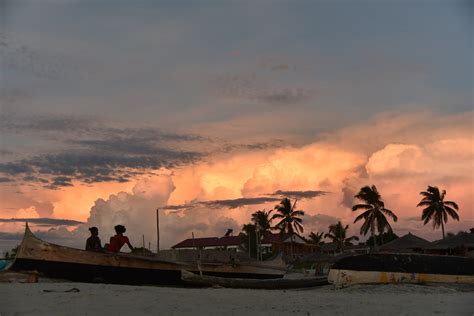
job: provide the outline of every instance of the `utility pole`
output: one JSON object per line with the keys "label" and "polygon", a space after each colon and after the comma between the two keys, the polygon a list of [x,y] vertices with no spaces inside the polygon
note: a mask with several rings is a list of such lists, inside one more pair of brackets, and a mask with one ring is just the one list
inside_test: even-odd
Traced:
{"label": "utility pole", "polygon": [[159,253],[160,249],[160,239],[159,222],[159,209],[156,209],[156,218],[157,234],[157,254]]}

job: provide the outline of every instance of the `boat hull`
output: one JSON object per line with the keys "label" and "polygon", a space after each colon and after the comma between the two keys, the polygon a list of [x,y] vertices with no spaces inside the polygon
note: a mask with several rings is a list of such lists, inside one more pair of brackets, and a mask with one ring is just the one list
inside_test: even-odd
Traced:
{"label": "boat hull", "polygon": [[376,271],[361,271],[349,270],[331,269],[328,276],[328,281],[333,284],[337,288],[341,288],[358,284],[392,284],[411,283],[415,284],[436,283],[470,284],[474,284],[474,276],[439,274],[417,273],[392,272]]}
{"label": "boat hull", "polygon": [[182,279],[185,283],[190,285],[210,287],[215,286],[230,288],[266,289],[272,289],[270,290],[281,289],[303,288],[319,286],[328,284],[326,277],[316,277],[297,279],[266,279],[262,280],[243,278],[227,278],[203,275],[204,276],[186,271],[182,271]]}
{"label": "boat hull", "polygon": [[116,283],[121,284],[182,284],[181,271],[185,270],[212,276],[246,278],[281,278],[285,272],[284,268],[267,266],[263,263],[235,264],[190,263],[156,259],[152,257],[135,256],[130,254],[118,253],[91,252],[62,246],[49,243],[36,238],[27,227],[21,244],[15,260],[9,270],[18,271],[37,271],[46,276],[54,278],[61,278],[75,281]]}
{"label": "boat hull", "polygon": [[344,258],[335,263],[331,269],[328,276],[328,281],[338,287],[344,287],[356,284],[377,284],[400,283],[453,283],[474,284],[474,258],[450,256],[445,256],[414,254],[370,254]]}

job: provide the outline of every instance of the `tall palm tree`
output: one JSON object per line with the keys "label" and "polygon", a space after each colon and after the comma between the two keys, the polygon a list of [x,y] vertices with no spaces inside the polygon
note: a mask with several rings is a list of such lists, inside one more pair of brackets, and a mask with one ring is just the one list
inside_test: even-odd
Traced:
{"label": "tall palm tree", "polygon": [[274,228],[280,230],[280,233],[289,233],[291,238],[291,246],[290,250],[292,256],[293,254],[293,234],[296,232],[302,233],[303,231],[302,218],[300,217],[304,216],[304,211],[300,210],[295,210],[297,201],[296,198],[293,204],[288,198],[284,198],[279,204],[274,207],[276,212],[271,218],[272,220],[276,219],[280,220],[275,226]]}
{"label": "tall palm tree", "polygon": [[309,242],[312,244],[318,245],[322,243],[322,238],[323,240],[324,233],[317,233],[311,232],[308,237],[309,237]]}
{"label": "tall palm tree", "polygon": [[342,251],[345,245],[349,243],[353,240],[357,240],[360,239],[356,236],[347,237],[347,231],[349,227],[349,225],[343,226],[340,220],[337,224],[330,225],[329,228],[329,232],[324,235],[325,238],[329,238],[333,242],[337,244],[337,250]]}
{"label": "tall palm tree", "polygon": [[397,216],[390,210],[386,208],[375,185],[371,187],[367,186],[362,187],[358,194],[355,195],[356,198],[364,202],[363,204],[357,204],[352,207],[352,211],[364,210],[363,213],[356,217],[353,223],[355,223],[363,219],[365,220],[360,229],[360,233],[365,236],[370,231],[372,239],[374,242],[374,250],[377,246],[375,241],[376,237],[375,235],[376,229],[381,235],[385,230],[392,233],[392,229],[385,215],[389,216],[395,223],[398,219]]}
{"label": "tall palm tree", "polygon": [[269,232],[271,228],[271,220],[270,216],[271,210],[267,212],[264,210],[259,210],[252,214],[251,220],[255,224],[256,228],[256,232],[257,254],[257,258],[264,260],[263,259],[263,253],[261,253],[261,246],[260,248],[261,241],[265,233]]}
{"label": "tall palm tree", "polygon": [[254,255],[256,256],[256,227],[254,224],[248,223],[249,224],[244,224],[242,228],[242,233],[240,234],[241,238],[244,243],[245,247],[246,247],[250,257]]}
{"label": "tall palm tree", "polygon": [[435,229],[441,226],[442,230],[443,240],[445,237],[444,225],[448,220],[448,215],[455,220],[459,221],[459,217],[456,211],[459,211],[459,207],[455,202],[451,201],[444,201],[446,190],[442,190],[441,194],[437,186],[428,186],[427,191],[419,192],[423,197],[421,201],[418,203],[417,207],[425,207],[422,212],[422,216],[421,218],[424,222],[425,226],[428,222],[433,221],[433,228]]}

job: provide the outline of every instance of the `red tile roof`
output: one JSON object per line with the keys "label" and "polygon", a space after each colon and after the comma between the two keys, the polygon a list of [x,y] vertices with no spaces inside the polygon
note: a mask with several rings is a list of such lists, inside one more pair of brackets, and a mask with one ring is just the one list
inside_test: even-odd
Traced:
{"label": "red tile roof", "polygon": [[216,237],[196,238],[192,239],[187,239],[171,247],[174,249],[179,248],[207,247],[233,246],[237,246],[243,243],[240,236],[225,236],[220,238]]}

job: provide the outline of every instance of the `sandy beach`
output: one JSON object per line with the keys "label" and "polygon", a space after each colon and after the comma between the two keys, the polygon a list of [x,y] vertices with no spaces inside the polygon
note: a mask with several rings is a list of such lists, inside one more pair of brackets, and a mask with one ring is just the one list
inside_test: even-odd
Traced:
{"label": "sandy beach", "polygon": [[76,283],[63,283],[7,284],[0,284],[0,316],[15,315],[169,315],[375,315],[379,314],[392,315],[474,315],[474,289],[470,287],[455,287],[422,285],[379,285],[357,286],[336,290],[331,286],[294,290],[252,290],[213,288],[183,288]]}

